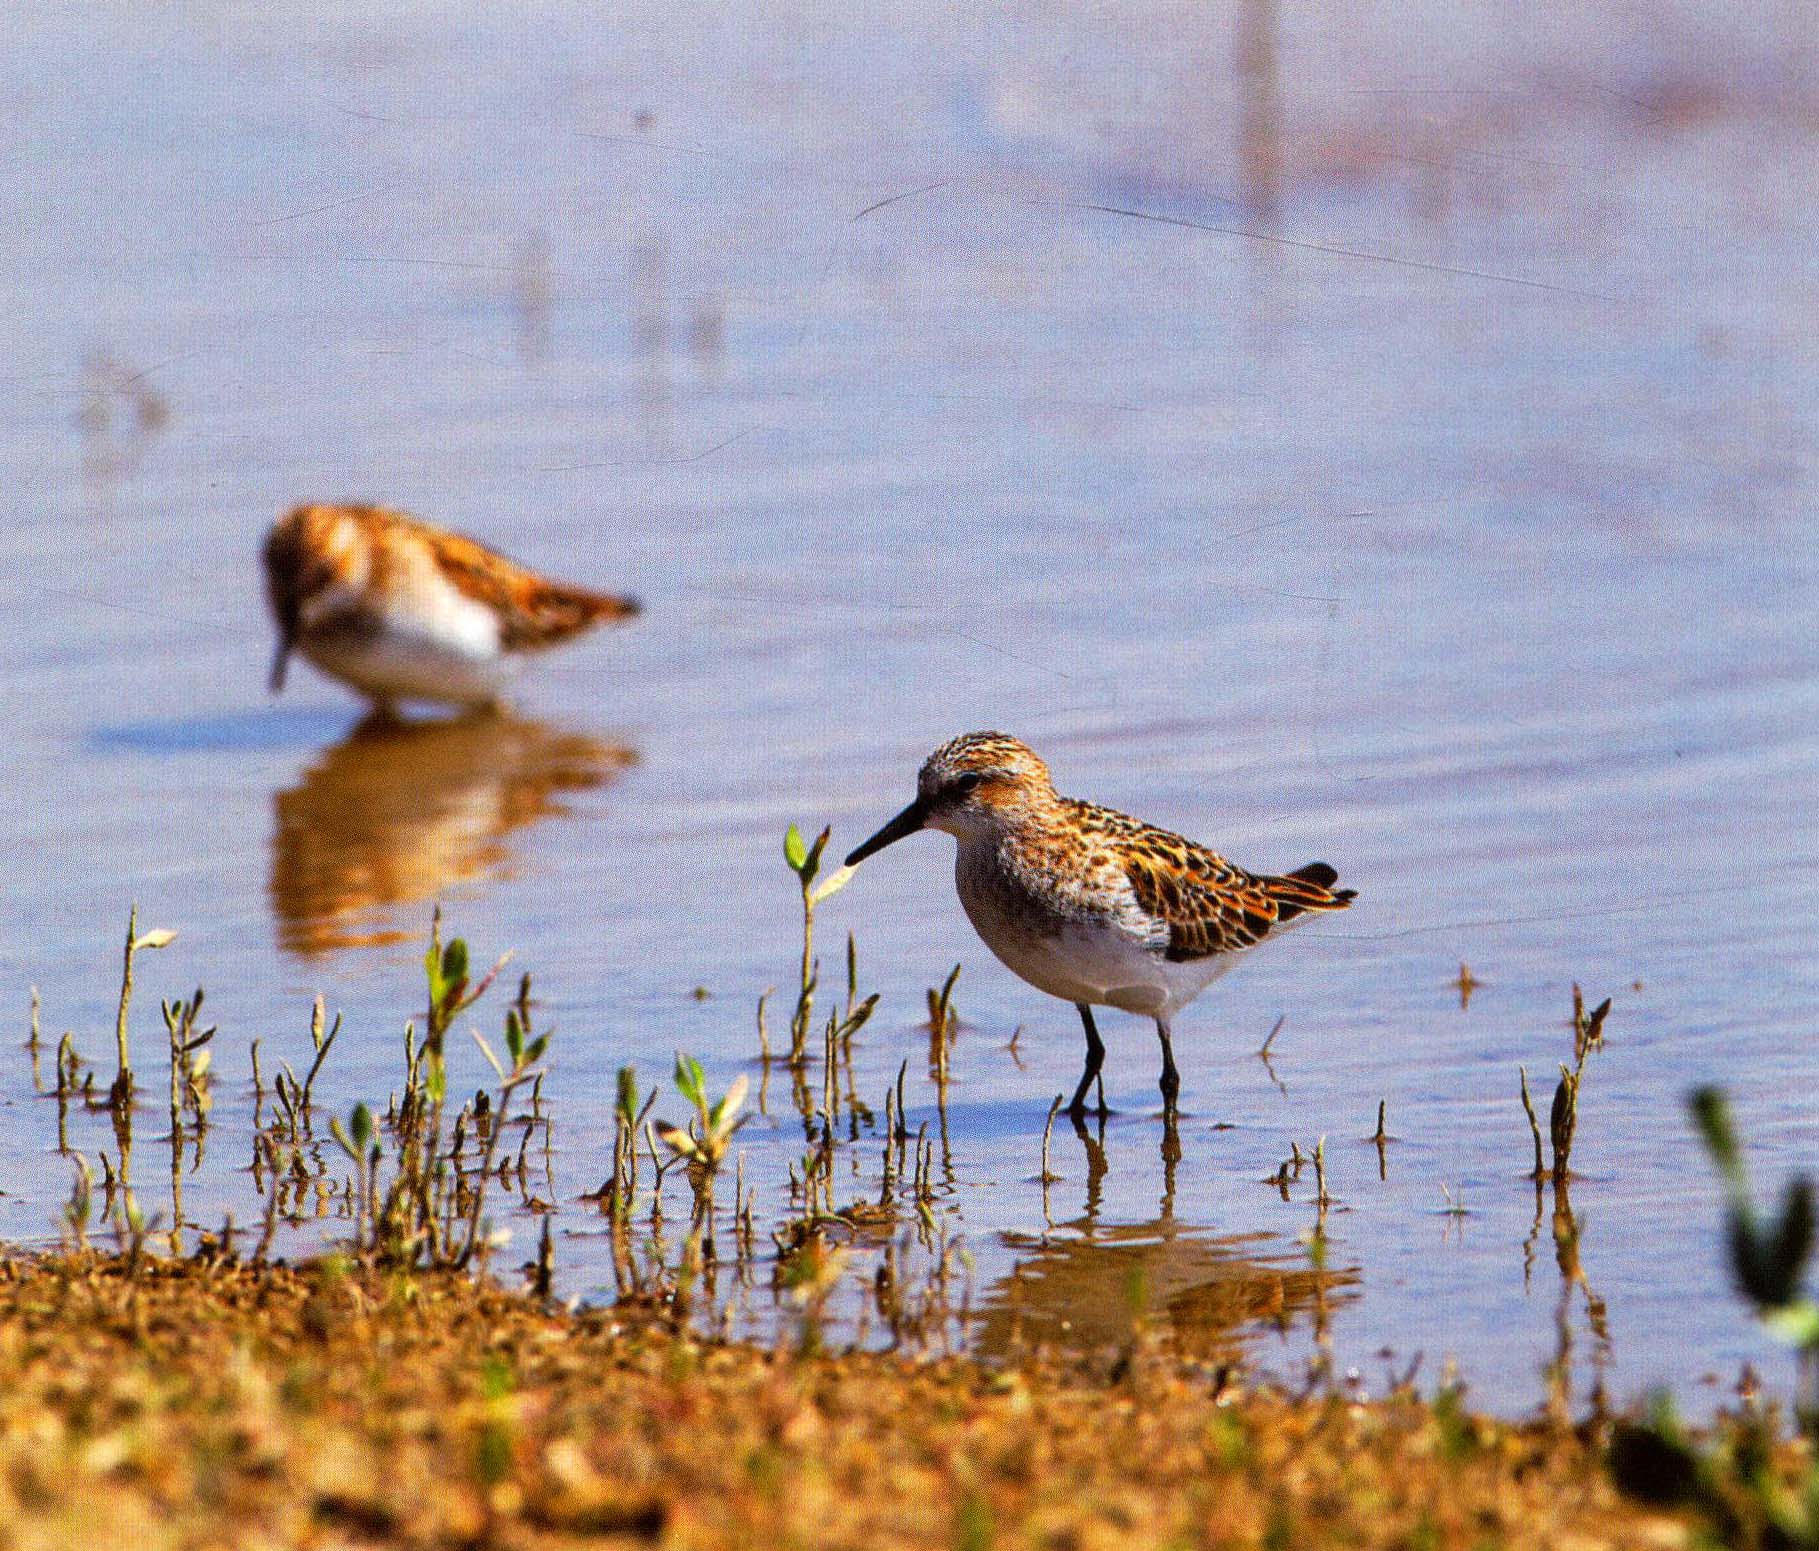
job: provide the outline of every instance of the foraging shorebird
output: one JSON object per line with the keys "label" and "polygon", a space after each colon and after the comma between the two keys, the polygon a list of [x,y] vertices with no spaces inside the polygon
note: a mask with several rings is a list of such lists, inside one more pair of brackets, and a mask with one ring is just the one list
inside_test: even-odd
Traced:
{"label": "foraging shorebird", "polygon": [[[1173,1116],[1180,1084],[1172,1053],[1170,1024],[1174,1014],[1235,964],[1239,955],[1294,921],[1348,906],[1356,891],[1332,889],[1338,874],[1321,861],[1282,876],[1253,874],[1199,845],[1118,812],[1056,794],[1047,765],[1021,741],[998,732],[974,732],[939,747],[920,768],[915,800],[845,859],[851,867],[893,842],[928,827],[957,837],[956,882],[961,903],[978,934],[1005,965],[1036,988],[1076,1004],[1084,1025],[1088,1056],[1069,1109],[1076,1118],[1085,1112],[1087,1092],[1099,1078],[1104,1052],[1091,1009],[1102,1004],[1153,1018],[1161,1041],[1164,1113]],[[1097,1109],[1106,1112],[1101,1082]]]}
{"label": "foraging shorebird", "polygon": [[279,637],[269,683],[274,694],[282,689],[290,653],[297,650],[319,670],[349,685],[384,711],[399,701],[426,701],[466,707],[496,706],[523,654],[554,646],[602,623],[629,618],[641,611],[636,600],[551,581],[469,539],[380,506],[303,504],[275,523],[263,546],[267,594]]}

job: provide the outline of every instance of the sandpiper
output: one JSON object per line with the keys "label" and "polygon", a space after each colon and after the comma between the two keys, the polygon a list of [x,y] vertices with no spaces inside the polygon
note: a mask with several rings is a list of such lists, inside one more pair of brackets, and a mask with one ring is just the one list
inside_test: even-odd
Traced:
{"label": "sandpiper", "polygon": [[[1249,949],[1284,927],[1314,913],[1346,908],[1356,891],[1332,889],[1338,874],[1324,862],[1309,863],[1284,876],[1253,874],[1189,840],[1115,811],[1057,794],[1045,763],[1024,743],[1000,732],[967,733],[938,748],[920,768],[915,801],[846,857],[849,867],[924,827],[943,830],[957,837],[956,884],[962,905],[979,935],[1003,963],[1028,983],[1078,1006],[1088,1045],[1084,1072],[1069,1108],[1074,1118],[1083,1115],[1089,1090],[1099,1078],[1105,1052],[1090,1009],[1103,1004],[1154,1019],[1164,1058],[1160,1085],[1167,1116],[1174,1116],[1180,1083],[1171,1048],[1170,1019]],[[1106,1113],[1101,1082],[1097,1110]]]}
{"label": "sandpiper", "polygon": [[268,600],[280,635],[269,681],[274,694],[282,688],[290,654],[295,649],[322,672],[344,681],[384,712],[400,701],[426,701],[466,707],[496,706],[521,654],[553,646],[604,622],[629,618],[641,610],[637,601],[552,581],[465,537],[379,506],[310,504],[296,507],[273,526],[263,548]]}

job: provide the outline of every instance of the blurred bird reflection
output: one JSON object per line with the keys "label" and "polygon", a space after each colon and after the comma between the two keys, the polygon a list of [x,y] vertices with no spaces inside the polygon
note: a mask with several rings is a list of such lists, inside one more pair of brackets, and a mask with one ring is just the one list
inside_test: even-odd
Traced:
{"label": "blurred bird reflection", "polygon": [[565,810],[564,795],[605,786],[637,759],[633,750],[507,714],[482,714],[419,723],[370,717],[322,755],[295,787],[276,793],[270,893],[282,946],[300,955],[397,942],[421,934],[421,919],[399,920],[399,907],[429,901],[459,882],[512,875],[512,833]]}
{"label": "blurred bird reflection", "polygon": [[1004,1245],[1019,1257],[1012,1271],[990,1288],[978,1332],[977,1350],[996,1358],[1038,1348],[1091,1357],[1128,1345],[1135,1322],[1142,1318],[1181,1356],[1202,1360],[1238,1358],[1246,1341],[1267,1330],[1286,1330],[1300,1317],[1318,1334],[1331,1310],[1355,1297],[1356,1272],[1324,1271],[1278,1259],[1262,1236],[1221,1237],[1164,1220],[1115,1226],[1071,1225],[1047,1236],[1005,1233]]}
{"label": "blurred bird reflection", "polygon": [[1175,1148],[1164,1145],[1165,1186],[1160,1215],[1150,1222],[1109,1224],[1099,1220],[1106,1163],[1102,1141],[1077,1125],[1088,1169],[1083,1215],[1042,1234],[1005,1232],[1000,1239],[1017,1261],[985,1294],[975,1349],[997,1359],[1039,1349],[1092,1358],[1128,1347],[1137,1322],[1143,1322],[1180,1356],[1198,1360],[1235,1360],[1247,1342],[1265,1331],[1286,1331],[1300,1319],[1323,1346],[1332,1312],[1357,1297],[1357,1269],[1322,1269],[1285,1241],[1264,1234],[1220,1235],[1180,1223],[1174,1212]]}

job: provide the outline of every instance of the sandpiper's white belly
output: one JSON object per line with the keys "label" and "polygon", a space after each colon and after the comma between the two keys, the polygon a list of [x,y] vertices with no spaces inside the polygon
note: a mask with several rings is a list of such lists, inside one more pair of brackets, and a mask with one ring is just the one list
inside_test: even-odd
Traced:
{"label": "sandpiper's white belly", "polygon": [[299,651],[318,668],[378,700],[418,700],[461,705],[484,705],[496,699],[513,675],[506,659],[496,655],[490,659],[462,651],[434,638],[387,627],[368,634],[343,633],[299,642]]}
{"label": "sandpiper's white belly", "polygon": [[512,662],[501,652],[499,620],[493,610],[439,581],[412,599],[390,599],[383,613],[362,612],[303,635],[297,647],[315,666],[377,700],[422,700],[461,705],[480,705],[494,701],[512,677]]}
{"label": "sandpiper's white belly", "polygon": [[1133,906],[1122,912],[1082,915],[1049,909],[996,866],[987,849],[961,845],[956,860],[956,887],[971,924],[1002,963],[1039,990],[1072,1002],[1108,1006],[1165,1020],[1236,963],[1236,954],[1221,954],[1191,961],[1169,962],[1149,922]]}

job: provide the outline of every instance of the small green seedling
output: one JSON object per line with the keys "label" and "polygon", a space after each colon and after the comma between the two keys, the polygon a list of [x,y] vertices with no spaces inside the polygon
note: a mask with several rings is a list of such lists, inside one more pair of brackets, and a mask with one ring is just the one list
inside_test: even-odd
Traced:
{"label": "small green seedling", "polygon": [[807,1037],[810,1027],[818,973],[813,946],[815,907],[850,882],[854,869],[842,866],[817,886],[823,854],[831,835],[831,828],[824,828],[812,844],[805,841],[798,827],[792,823],[786,831],[783,847],[786,864],[797,877],[801,894],[803,927],[798,1000],[791,1022],[791,1066],[802,1066],[807,1058]]}
{"label": "small green seedling", "polygon": [[750,1116],[739,1115],[750,1083],[744,1073],[738,1076],[718,1103],[708,1103],[705,1074],[697,1059],[677,1052],[674,1081],[679,1093],[695,1107],[696,1114],[685,1129],[670,1125],[658,1125],[657,1136],[678,1158],[711,1171],[720,1167],[734,1136]]}

